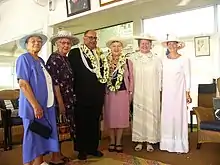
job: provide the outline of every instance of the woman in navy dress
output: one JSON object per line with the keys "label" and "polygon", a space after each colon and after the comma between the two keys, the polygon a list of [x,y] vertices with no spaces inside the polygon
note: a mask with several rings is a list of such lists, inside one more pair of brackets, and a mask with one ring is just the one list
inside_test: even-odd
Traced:
{"label": "woman in navy dress", "polygon": [[[54,96],[52,80],[49,74],[45,68],[44,60],[38,56],[39,51],[40,51],[42,46],[46,43],[47,39],[46,35],[38,34],[32,34],[26,36],[19,40],[19,46],[28,52],[19,56],[16,63],[16,71],[18,82],[20,87],[19,108],[19,115],[23,121],[24,132],[23,143],[23,165],[48,165],[43,159],[43,155],[52,152],[59,152],[59,147],[57,131],[55,110],[54,101]],[[52,129],[51,135],[49,139],[44,138],[38,134],[33,132],[29,128],[30,124],[34,119],[44,125]]]}
{"label": "woman in navy dress", "polygon": [[[72,34],[71,32],[67,31],[61,30],[50,39],[51,43],[55,46],[57,47],[57,51],[53,52],[50,56],[46,64],[48,72],[49,72],[53,80],[54,88],[55,86],[56,105],[58,108],[58,113],[63,115],[67,117],[68,120],[67,120],[71,127],[70,129],[71,133],[71,137],[74,141],[75,130],[74,117],[73,113],[75,101],[74,94],[74,85],[73,87],[74,81],[74,77],[73,72],[70,66],[69,59],[68,61],[67,55],[70,50],[72,46],[76,45],[79,43],[79,39],[73,35]],[[56,164],[69,161],[68,158],[64,157],[62,154],[58,153],[53,153],[52,156],[50,164]],[[62,138],[58,140],[62,141]]]}

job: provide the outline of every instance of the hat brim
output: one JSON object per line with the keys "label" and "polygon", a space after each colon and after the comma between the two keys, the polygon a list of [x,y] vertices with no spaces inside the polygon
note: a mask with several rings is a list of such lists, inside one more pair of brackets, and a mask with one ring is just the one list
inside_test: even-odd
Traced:
{"label": "hat brim", "polygon": [[19,40],[18,41],[18,46],[23,49],[26,50],[28,49],[26,47],[27,41],[30,37],[37,37],[41,38],[42,42],[42,47],[47,41],[47,36],[43,34],[39,33],[32,33],[34,34],[30,34],[23,37]]}
{"label": "hat brim", "polygon": [[181,49],[185,47],[185,43],[181,41],[178,40],[174,41],[168,40],[170,41],[164,41],[161,43],[163,47],[167,48],[168,47],[167,44],[169,42],[177,42],[179,44],[178,49]]}
{"label": "hat brim", "polygon": [[140,36],[134,36],[133,38],[136,40],[143,40],[156,41],[156,39],[152,37],[148,37]]}
{"label": "hat brim", "polygon": [[50,38],[50,43],[51,41],[52,45],[55,45],[57,40],[62,38],[66,38],[70,40],[71,40],[72,44],[72,46],[76,45],[80,42],[78,38],[77,37],[67,36],[54,36]]}
{"label": "hat brim", "polygon": [[110,39],[110,40],[106,42],[106,45],[109,49],[111,45],[113,42],[120,42],[121,43],[123,48],[125,48],[127,46],[127,42],[125,40],[121,39]]}

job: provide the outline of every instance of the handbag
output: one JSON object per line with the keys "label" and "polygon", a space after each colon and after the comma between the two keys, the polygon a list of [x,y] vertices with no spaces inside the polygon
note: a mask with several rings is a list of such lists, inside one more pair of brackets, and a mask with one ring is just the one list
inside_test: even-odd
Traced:
{"label": "handbag", "polygon": [[49,139],[51,137],[52,131],[52,127],[47,119],[46,119],[49,125],[50,126],[47,126],[39,122],[35,119],[29,124],[29,130],[30,130],[35,133],[46,139]]}
{"label": "handbag", "polygon": [[70,140],[71,138],[70,128],[70,124],[69,124],[65,115],[60,115],[59,117],[59,121],[57,125],[59,137],[59,141],[61,141]]}

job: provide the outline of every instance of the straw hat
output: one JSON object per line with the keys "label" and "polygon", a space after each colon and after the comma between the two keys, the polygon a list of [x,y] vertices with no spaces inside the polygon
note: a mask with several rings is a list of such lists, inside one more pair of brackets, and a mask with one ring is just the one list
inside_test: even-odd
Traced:
{"label": "straw hat", "polygon": [[109,49],[110,47],[110,45],[114,42],[120,42],[122,45],[124,49],[127,45],[127,43],[125,39],[120,37],[111,37],[106,43],[106,45]]}
{"label": "straw hat", "polygon": [[134,39],[137,40],[143,40],[156,41],[156,38],[148,34],[142,34],[139,36],[134,36]]}
{"label": "straw hat", "polygon": [[57,31],[59,32],[50,38],[50,43],[51,41],[52,45],[55,45],[56,41],[61,38],[66,38],[70,39],[73,45],[76,45],[80,42],[78,38],[73,35],[72,34],[71,32],[63,30],[59,30],[61,31]]}
{"label": "straw hat", "polygon": [[18,40],[18,43],[17,43],[19,47],[20,47],[25,50],[28,48],[26,48],[27,40],[32,37],[37,37],[41,38],[42,42],[42,47],[47,41],[47,36],[43,34],[39,33],[33,33],[28,35],[27,35]]}
{"label": "straw hat", "polygon": [[162,45],[167,48],[167,43],[170,42],[177,42],[178,44],[178,48],[181,49],[185,47],[185,43],[177,38],[175,35],[169,35],[167,40],[163,41],[162,44]]}

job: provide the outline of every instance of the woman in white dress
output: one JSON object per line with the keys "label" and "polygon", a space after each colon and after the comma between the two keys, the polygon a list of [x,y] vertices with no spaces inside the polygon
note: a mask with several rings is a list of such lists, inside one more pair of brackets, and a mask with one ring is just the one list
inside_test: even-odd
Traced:
{"label": "woman in white dress", "polygon": [[154,149],[152,145],[160,141],[160,101],[161,79],[161,62],[159,58],[154,54],[150,51],[152,47],[152,43],[155,39],[149,35],[143,35],[135,38],[138,42],[139,49],[140,51],[133,54],[130,57],[133,63],[134,71],[134,84],[135,84],[134,88],[133,111],[133,124],[132,137],[132,141],[137,143],[135,150],[138,151],[142,150],[144,141],[147,143],[147,151],[152,152]]}
{"label": "woman in white dress", "polygon": [[187,153],[189,151],[188,134],[187,106],[187,103],[191,103],[190,88],[191,79],[190,68],[190,62],[188,58],[179,54],[177,51],[185,46],[185,44],[175,37],[170,35],[168,39],[161,44],[169,50],[169,54],[164,59],[162,63],[163,65],[163,72],[162,95],[162,102],[161,125],[161,136],[160,149],[165,150],[169,152],[183,153]]}

